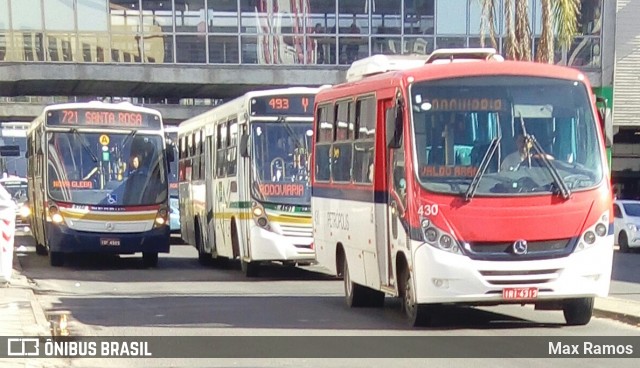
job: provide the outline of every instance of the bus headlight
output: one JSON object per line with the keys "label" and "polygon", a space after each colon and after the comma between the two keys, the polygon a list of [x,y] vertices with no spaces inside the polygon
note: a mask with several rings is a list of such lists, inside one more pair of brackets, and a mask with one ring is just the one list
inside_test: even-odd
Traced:
{"label": "bus headlight", "polygon": [[19,215],[23,218],[27,218],[30,216],[31,212],[30,207],[26,205],[22,205],[19,210]]}
{"label": "bus headlight", "polygon": [[162,227],[163,226],[168,224],[168,212],[166,208],[162,207],[158,210],[154,223],[154,228]]}
{"label": "bus headlight", "polygon": [[60,213],[58,207],[53,205],[48,208],[48,213],[47,220],[56,224],[60,224],[64,222],[64,218],[63,217]]}
{"label": "bus headlight", "polygon": [[253,200],[252,204],[252,208],[251,212],[255,222],[257,225],[267,230],[270,230],[269,220],[268,219],[265,211],[263,206],[259,203]]}
{"label": "bus headlight", "polygon": [[608,211],[599,217],[598,222],[584,231],[579,238],[577,248],[576,246],[575,252],[590,248],[596,244],[598,240],[603,238],[607,236],[608,231],[609,227],[609,216]]}
{"label": "bus headlight", "polygon": [[425,222],[422,223],[422,228],[425,242],[432,246],[444,251],[456,254],[463,254],[457,241],[451,235],[444,231],[431,224],[425,227]]}

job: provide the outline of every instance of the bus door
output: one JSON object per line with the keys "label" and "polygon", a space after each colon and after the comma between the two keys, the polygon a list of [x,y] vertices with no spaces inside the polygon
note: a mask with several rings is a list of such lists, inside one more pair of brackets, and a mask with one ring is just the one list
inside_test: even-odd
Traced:
{"label": "bus door", "polygon": [[[392,276],[392,258],[391,245],[394,240],[392,232],[393,224],[397,216],[393,215],[394,209],[394,198],[392,194],[391,184],[393,179],[393,168],[395,167],[391,161],[393,152],[386,144],[381,147],[385,151],[383,155],[376,154],[376,159],[383,157],[386,164],[376,163],[375,167],[380,169],[384,168],[387,172],[375,175],[383,178],[383,183],[375,183],[376,186],[380,185],[384,188],[389,188],[383,191],[390,193],[386,197],[386,203],[375,205],[375,224],[385,224],[385,226],[376,226],[376,249],[378,264],[378,269],[380,285],[389,287],[393,287]],[[382,124],[378,124],[378,127],[386,127],[386,121],[393,110],[394,103],[392,99],[378,101],[379,109],[382,113],[378,115],[378,119],[382,120]],[[380,133],[386,135],[383,129]],[[376,187],[376,191],[380,190]],[[387,141],[385,136],[385,142]]]}
{"label": "bus door", "polygon": [[215,154],[215,150],[213,138],[213,133],[205,137],[205,151],[204,155],[205,165],[205,190],[206,194],[205,201],[205,232],[207,241],[204,246],[207,251],[211,250],[212,255],[216,255],[217,251],[215,233],[214,210],[213,204],[215,200],[214,185],[215,169],[214,165]]}
{"label": "bus door", "polygon": [[[241,235],[239,241],[240,245],[243,249],[243,255],[251,257],[251,238],[250,233],[251,229],[250,225],[252,221],[251,208],[248,204],[251,203],[250,185],[251,181],[250,169],[251,169],[250,161],[243,157],[238,151],[237,155],[237,186],[238,202],[244,205],[239,205],[239,213],[238,218],[241,219],[238,223],[239,228],[238,230]],[[248,124],[244,121],[240,120],[238,126],[239,132],[236,137],[242,137],[248,134]],[[237,142],[239,147],[240,140],[238,138]]]}
{"label": "bus door", "polygon": [[[386,176],[388,192],[386,209],[387,211],[387,224],[386,229],[387,233],[385,255],[386,265],[385,274],[388,281],[387,285],[393,288],[393,263],[394,259],[392,249],[398,250],[405,248],[407,243],[407,233],[403,224],[406,213],[407,205],[407,188],[405,154],[404,150],[405,148],[402,125],[402,108],[398,103],[392,104],[390,100],[385,106],[385,120],[396,127],[395,133],[396,137],[391,145],[387,144],[386,149]],[[391,141],[387,138],[387,142]]]}
{"label": "bus door", "polygon": [[231,240],[228,227],[224,218],[230,216],[230,212],[229,205],[231,201],[227,177],[227,162],[226,162],[228,142],[228,121],[223,121],[216,125],[215,173],[216,179],[209,185],[213,185],[212,191],[214,192],[213,199],[213,218],[216,249],[221,255],[232,258],[233,254],[231,247]]}

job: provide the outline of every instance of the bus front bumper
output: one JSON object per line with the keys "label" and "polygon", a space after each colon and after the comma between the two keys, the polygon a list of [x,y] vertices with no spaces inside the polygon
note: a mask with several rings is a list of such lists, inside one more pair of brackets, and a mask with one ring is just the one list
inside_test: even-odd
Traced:
{"label": "bus front bumper", "polygon": [[[485,261],[473,260],[466,256],[454,254],[440,250],[426,244],[414,243],[416,247],[414,257],[415,283],[418,303],[452,303],[487,304],[534,303],[538,301],[585,297],[607,296],[609,290],[613,252],[613,235],[599,240],[593,247],[560,258],[539,260],[515,261]],[[537,296],[531,299],[517,300],[503,297],[503,289],[526,288],[536,288]]]}
{"label": "bus front bumper", "polygon": [[164,226],[142,233],[110,233],[112,234],[86,232],[74,230],[66,226],[61,226],[49,223],[46,226],[46,235],[50,251],[66,253],[83,252],[98,252],[122,254],[130,254],[138,252],[148,252],[169,253],[170,249],[170,231],[169,226]]}
{"label": "bus front bumper", "polygon": [[252,226],[251,231],[251,236],[253,240],[251,244],[251,261],[288,261],[315,262],[315,252],[312,248],[312,239],[309,237],[302,237],[286,236],[263,229],[256,226]]}

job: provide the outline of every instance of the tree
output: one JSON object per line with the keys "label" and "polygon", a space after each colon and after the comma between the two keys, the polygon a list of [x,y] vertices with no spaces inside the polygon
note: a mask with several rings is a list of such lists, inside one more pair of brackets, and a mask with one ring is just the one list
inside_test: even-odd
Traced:
{"label": "tree", "polygon": [[[540,42],[536,50],[536,61],[548,63],[553,63],[556,38],[559,46],[565,50],[570,47],[577,33],[578,27],[577,23],[581,4],[580,0],[539,0],[542,8],[542,30]],[[504,46],[504,51],[506,58],[516,60],[531,60],[532,49],[531,40],[531,30],[528,13],[528,0],[504,0],[505,39]],[[481,46],[485,46],[484,34],[487,29],[489,30],[489,37],[494,49],[497,43],[495,39],[495,28],[496,6],[499,0],[479,0],[482,4],[481,35]]]}

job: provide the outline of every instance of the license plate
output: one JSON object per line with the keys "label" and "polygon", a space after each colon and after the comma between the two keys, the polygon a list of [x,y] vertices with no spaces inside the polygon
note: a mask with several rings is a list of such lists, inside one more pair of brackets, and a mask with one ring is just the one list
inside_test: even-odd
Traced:
{"label": "license plate", "polygon": [[120,246],[120,239],[114,238],[101,238],[100,241],[100,245],[103,246]]}
{"label": "license plate", "polygon": [[506,288],[502,290],[503,299],[508,300],[522,300],[533,299],[537,298],[538,294],[538,288],[532,287],[527,288]]}

